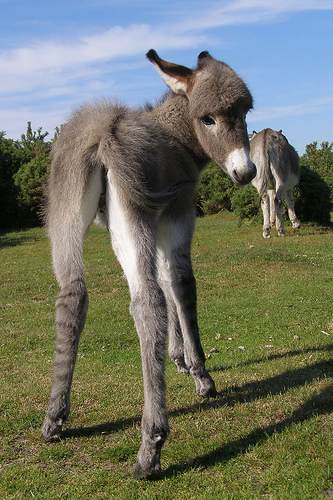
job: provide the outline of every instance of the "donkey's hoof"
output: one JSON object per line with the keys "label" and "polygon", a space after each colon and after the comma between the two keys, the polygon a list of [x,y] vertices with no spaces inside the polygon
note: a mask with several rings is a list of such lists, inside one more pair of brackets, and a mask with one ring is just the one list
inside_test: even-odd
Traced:
{"label": "donkey's hoof", "polygon": [[48,442],[53,442],[58,441],[61,439],[62,429],[62,422],[58,421],[56,422],[52,420],[47,416],[46,416],[41,430],[44,440]]}
{"label": "donkey's hoof", "polygon": [[300,228],[300,222],[298,221],[294,222],[292,222],[292,227],[296,229]]}
{"label": "donkey's hoof", "polygon": [[264,231],[263,234],[263,238],[270,238],[270,232],[268,231]]}
{"label": "donkey's hoof", "polygon": [[158,465],[154,468],[146,470],[139,464],[137,464],[133,475],[134,479],[143,480],[155,480],[160,478],[161,476],[161,469],[160,465]]}
{"label": "donkey's hoof", "polygon": [[285,236],[285,231],[283,230],[279,230],[278,232],[278,236],[281,237]]}
{"label": "donkey's hoof", "polygon": [[205,371],[204,375],[200,377],[194,377],[196,388],[196,392],[200,397],[205,398],[216,397],[217,393],[214,381],[207,371]]}

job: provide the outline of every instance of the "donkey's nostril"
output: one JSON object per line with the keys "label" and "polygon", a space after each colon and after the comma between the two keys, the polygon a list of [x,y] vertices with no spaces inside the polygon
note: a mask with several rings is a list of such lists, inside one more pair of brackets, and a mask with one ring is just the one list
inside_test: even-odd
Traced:
{"label": "donkey's nostril", "polygon": [[234,169],[233,172],[233,178],[234,178],[236,182],[241,183],[241,179],[236,169]]}
{"label": "donkey's nostril", "polygon": [[234,175],[232,175],[236,183],[244,185],[249,183],[253,180],[256,175],[257,171],[256,170],[256,166],[251,162],[248,169],[240,172],[238,170],[234,169],[232,173]]}

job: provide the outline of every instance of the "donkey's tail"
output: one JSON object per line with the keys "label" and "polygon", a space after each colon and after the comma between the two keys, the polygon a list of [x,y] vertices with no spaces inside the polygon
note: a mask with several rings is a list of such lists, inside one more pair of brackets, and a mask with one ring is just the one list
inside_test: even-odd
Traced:
{"label": "donkey's tail", "polygon": [[262,167],[260,173],[260,179],[259,198],[261,202],[263,196],[267,191],[270,182],[272,177],[271,168],[270,169],[271,162],[268,145],[267,128],[264,132],[263,143],[261,153],[262,154],[261,163]]}

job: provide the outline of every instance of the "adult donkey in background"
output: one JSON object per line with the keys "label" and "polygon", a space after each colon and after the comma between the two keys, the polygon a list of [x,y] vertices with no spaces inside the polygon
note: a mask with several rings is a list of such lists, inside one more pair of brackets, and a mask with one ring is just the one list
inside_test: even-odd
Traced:
{"label": "adult donkey in background", "polygon": [[128,280],[131,298],[130,312],[133,316],[140,343],[144,385],[144,407],[142,421],[142,442],[137,458],[135,478],[152,478],[160,472],[160,451],[169,431],[165,397],[164,366],[166,338],[169,334],[169,354],[180,372],[192,374],[198,396],[207,397],[216,395],[215,384],[205,367],[205,357],[200,343],[196,309],[196,286],[191,263],[190,250],[195,220],[194,196],[200,173],[211,157],[227,172],[236,184],[250,183],[257,171],[249,156],[249,146],[245,117],[252,105],[252,97],[245,84],[230,67],[202,51],[198,58],[198,64],[195,70],[161,60],[153,49],[146,55],[172,91],[158,105],[135,111],[104,101],[84,106],[76,112],[64,127],[54,146],[52,163],[48,180],[46,222],[51,242],[54,268],[61,289],[56,305],[57,338],[52,390],[42,431],[46,441],[59,440],[63,423],[70,411],[70,391],[80,335],[84,325],[88,306],[88,298],[84,278],[82,251],[84,238],[97,212],[105,221],[111,236],[112,246]]}
{"label": "adult donkey in background", "polygon": [[299,159],[295,150],[289,143],[285,136],[281,133],[268,128],[258,133],[254,132],[253,138],[250,142],[250,156],[257,168],[257,174],[252,183],[258,191],[260,196],[264,220],[263,229],[263,238],[269,238],[271,228],[276,222],[276,228],[279,236],[284,236],[285,234],[282,217],[283,207],[283,196],[285,195],[289,218],[294,228],[299,228],[300,224],[295,213],[294,204],[293,190],[300,178]]}

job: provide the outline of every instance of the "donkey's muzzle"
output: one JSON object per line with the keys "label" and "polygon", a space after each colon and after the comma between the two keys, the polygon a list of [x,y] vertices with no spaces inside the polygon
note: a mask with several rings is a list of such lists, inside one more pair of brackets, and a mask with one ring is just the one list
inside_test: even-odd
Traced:
{"label": "donkey's muzzle", "polygon": [[245,171],[239,172],[236,170],[233,171],[232,179],[234,180],[235,184],[241,185],[245,185],[251,182],[255,177],[257,172],[256,167],[252,162],[250,163],[253,165],[249,165],[249,169]]}
{"label": "donkey's muzzle", "polygon": [[245,148],[241,148],[233,151],[227,158],[225,164],[229,175],[235,184],[240,185],[244,185],[249,183],[253,180],[257,173],[256,167],[249,157],[249,151]]}

